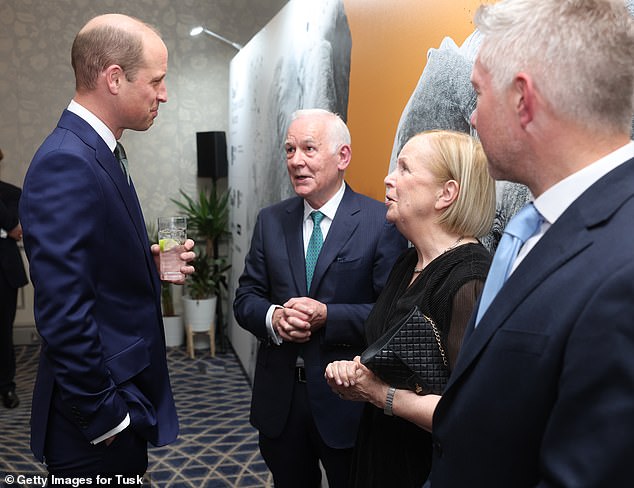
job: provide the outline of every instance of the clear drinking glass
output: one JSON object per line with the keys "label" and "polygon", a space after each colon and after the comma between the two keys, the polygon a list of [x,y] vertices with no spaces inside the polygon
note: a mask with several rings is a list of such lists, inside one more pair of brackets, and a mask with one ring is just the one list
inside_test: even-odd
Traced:
{"label": "clear drinking glass", "polygon": [[179,281],[185,278],[179,269],[186,263],[180,259],[180,254],[185,251],[184,246],[186,238],[186,217],[180,216],[174,217],[158,217],[158,238],[160,250],[160,278],[164,281]]}

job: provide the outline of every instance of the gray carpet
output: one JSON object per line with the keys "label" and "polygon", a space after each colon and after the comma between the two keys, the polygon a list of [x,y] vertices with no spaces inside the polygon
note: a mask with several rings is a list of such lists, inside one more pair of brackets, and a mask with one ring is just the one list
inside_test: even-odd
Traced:
{"label": "gray carpet", "polygon": [[[260,455],[257,444],[257,432],[248,422],[251,391],[244,373],[231,350],[211,358],[208,351],[198,351],[194,361],[186,355],[184,348],[169,348],[168,362],[180,423],[180,435],[176,442],[161,448],[150,447],[146,486],[163,487],[219,488],[230,487],[272,487],[272,477]],[[22,475],[31,476],[45,474],[45,470],[33,457],[29,449],[29,426],[30,404],[38,354],[38,346],[17,346],[16,351],[18,369],[16,377],[17,389],[22,404],[15,410],[7,410],[0,405],[0,486],[20,486],[30,488],[38,485],[28,483],[8,485],[5,481],[7,475]]]}

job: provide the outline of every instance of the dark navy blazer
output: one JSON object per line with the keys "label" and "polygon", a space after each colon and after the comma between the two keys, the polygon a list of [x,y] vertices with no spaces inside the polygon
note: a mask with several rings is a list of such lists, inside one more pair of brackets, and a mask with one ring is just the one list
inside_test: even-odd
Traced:
{"label": "dark navy blazer", "polygon": [[[332,361],[352,358],[365,348],[364,321],[382,289],[395,260],[406,247],[406,242],[394,226],[385,221],[385,206],[377,201],[356,193],[347,187],[318,258],[310,290],[306,290],[306,279],[303,234],[304,203],[300,197],[294,197],[262,210],[258,217],[234,303],[234,312],[239,324],[260,339],[253,391],[251,423],[268,437],[278,437],[284,428],[291,404],[296,360],[301,346],[306,369],[308,393],[315,422],[324,442],[332,448],[350,448],[354,443],[363,403],[340,400],[329,388],[324,378],[325,367]],[[287,342],[278,347],[269,340],[264,318],[271,304],[283,304],[291,297],[309,296],[327,305],[327,323],[303,345]]]}
{"label": "dark navy blazer", "polygon": [[35,291],[34,309],[37,328],[42,338],[42,351],[32,403],[31,446],[37,458],[42,459],[46,437],[57,435],[47,424],[48,413],[54,400],[90,441],[114,428],[130,413],[132,427],[154,445],[163,445],[175,439],[179,429],[167,370],[160,304],[160,285],[139,203],[133,186],[129,186],[114,156],[105,143],[88,124],[75,114],[65,110],[56,128],[36,153],[26,176],[20,208],[25,247],[30,263],[30,272]]}
{"label": "dark navy blazer", "polygon": [[630,160],[607,174],[583,193],[547,231],[510,277],[462,348],[455,368],[433,418],[434,455],[431,479],[432,487],[501,487],[555,486],[614,487],[631,486],[634,474],[634,161]]}

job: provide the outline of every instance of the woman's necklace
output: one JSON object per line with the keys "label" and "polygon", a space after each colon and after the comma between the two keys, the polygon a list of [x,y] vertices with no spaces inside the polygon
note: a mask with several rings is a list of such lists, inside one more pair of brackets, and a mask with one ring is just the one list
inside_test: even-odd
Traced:
{"label": "woman's necklace", "polygon": [[[464,238],[464,236],[460,236],[453,244],[442,252],[441,255],[444,254],[458,246],[460,243]],[[419,268],[414,267],[413,274],[417,274],[422,272],[424,268],[423,267]]]}

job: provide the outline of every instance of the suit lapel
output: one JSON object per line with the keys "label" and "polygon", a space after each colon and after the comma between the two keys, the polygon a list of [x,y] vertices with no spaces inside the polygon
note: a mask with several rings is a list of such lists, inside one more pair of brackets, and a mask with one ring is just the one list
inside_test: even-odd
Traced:
{"label": "suit lapel", "polygon": [[104,143],[97,148],[97,161],[108,174],[112,180],[126,207],[128,214],[133,222],[139,238],[144,242],[143,236],[147,233],[144,226],[140,205],[132,181],[129,186],[126,178],[121,169],[117,160]]}
{"label": "suit lapel", "polygon": [[[451,387],[469,367],[501,326],[530,293],[566,263],[593,243],[591,230],[612,217],[625,200],[633,198],[634,186],[634,158],[611,171],[584,192],[561,216],[548,230],[522,262],[504,285],[487,310],[477,328],[465,340],[448,383],[447,388]],[[468,327],[472,330],[475,314],[473,314]]]}
{"label": "suit lapel", "polygon": [[[109,176],[122,199],[135,229],[136,234],[144,250],[147,267],[155,269],[154,259],[151,254],[147,233],[140,205],[133,184],[128,185],[127,179],[121,170],[119,163],[104,141],[88,123],[72,112],[65,110],[58,124],[62,128],[69,130],[76,134],[85,144],[94,149],[97,162]],[[152,284],[156,289],[156,284],[152,279]]]}
{"label": "suit lapel", "polygon": [[351,190],[349,186],[346,186],[346,190],[327,235],[317,261],[311,285],[311,290],[317,290],[322,279],[328,269],[359,224],[359,212],[361,210],[356,198],[356,194]]}
{"label": "suit lapel", "polygon": [[[65,110],[58,125],[63,128],[71,131],[77,135],[85,144],[94,149],[97,162],[109,176],[125,204],[129,215],[133,222],[138,234],[143,224],[137,199],[132,186],[128,184],[119,164],[114,155],[103,140],[88,123],[72,112]],[[141,230],[145,233],[145,229]]]}
{"label": "suit lapel", "polygon": [[303,238],[303,217],[304,211],[303,200],[298,197],[291,200],[285,209],[287,216],[282,223],[287,250],[293,279],[299,296],[307,296],[305,262]]}
{"label": "suit lapel", "polygon": [[[150,276],[155,276],[156,265],[152,256],[148,239],[146,226],[144,221],[140,204],[133,182],[129,184],[114,155],[104,142],[97,148],[97,161],[109,175],[117,189],[125,205],[128,214],[132,222],[141,245],[144,251],[147,266],[150,272]],[[154,278],[151,283],[155,289],[158,289],[158,284]]]}
{"label": "suit lapel", "polygon": [[[579,225],[578,221],[569,218],[564,225],[558,225],[559,221],[549,229],[509,278],[485,313],[477,329],[471,331],[460,352],[458,360],[450,379],[451,384],[468,368],[506,320],[534,289],[538,287],[550,275],[592,243],[591,237],[586,228]],[[469,329],[473,328],[475,313],[470,320]],[[570,239],[570,235],[575,235],[575,239]]]}
{"label": "suit lapel", "polygon": [[[502,288],[483,317],[477,329],[472,331],[462,346],[457,363],[451,376],[447,388],[451,387],[469,367],[501,326],[530,293],[567,262],[593,243],[591,229],[609,219],[627,199],[633,198],[634,159],[614,169],[594,184],[575,201],[571,205],[549,229],[521,263]],[[473,328],[474,313],[468,328]]]}

